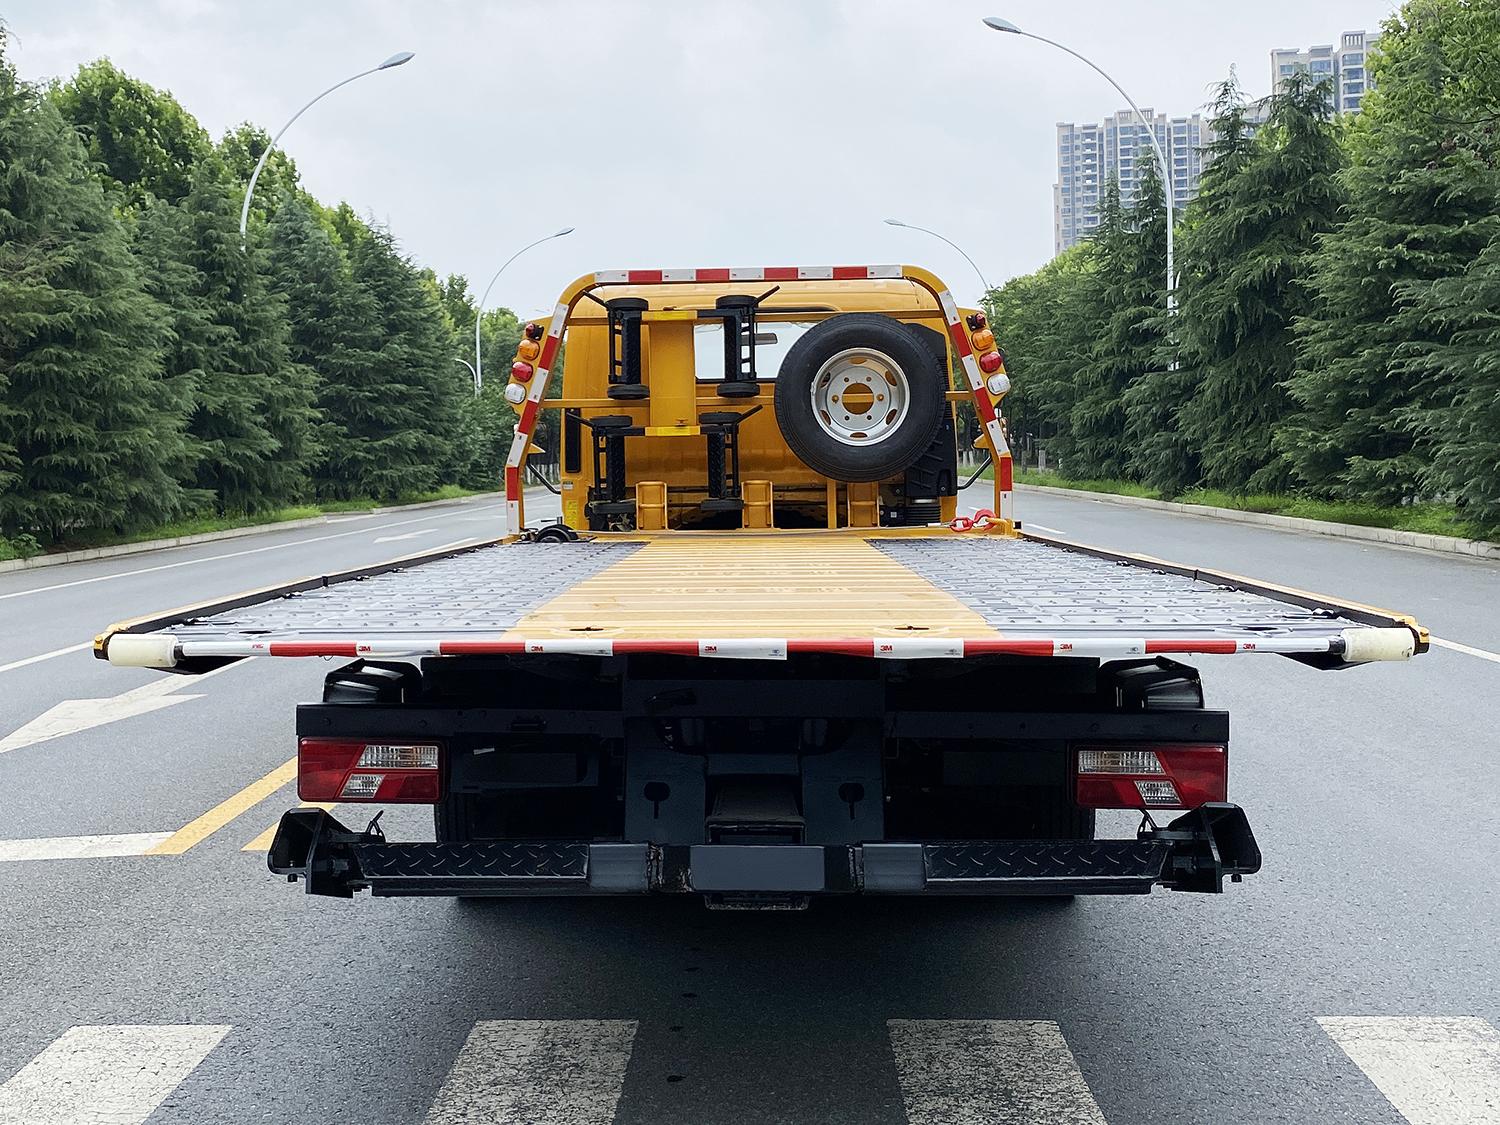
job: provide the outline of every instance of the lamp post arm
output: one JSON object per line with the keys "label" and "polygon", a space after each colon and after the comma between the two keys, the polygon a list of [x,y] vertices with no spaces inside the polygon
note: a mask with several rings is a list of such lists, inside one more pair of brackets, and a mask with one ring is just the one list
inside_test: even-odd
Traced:
{"label": "lamp post arm", "polygon": [[526,251],[546,241],[559,237],[559,234],[555,233],[538,239],[523,247],[510,256],[495,273],[486,287],[479,301],[476,311],[475,344],[476,359],[474,368],[475,372],[476,386],[482,388],[482,379],[481,328],[484,305],[493,286],[507,267]]}
{"label": "lamp post arm", "polygon": [[1102,76],[1127,101],[1139,122],[1148,134],[1160,165],[1165,199],[1167,255],[1167,301],[1169,312],[1174,306],[1175,274],[1173,256],[1173,238],[1174,216],[1172,173],[1163,148],[1156,136],[1153,125],[1147,121],[1139,108],[1122,87],[1105,71],[1086,57],[1060,43],[1032,33],[1018,30],[1013,33],[1045,43],[1065,52],[1083,62]]}
{"label": "lamp post arm", "polygon": [[962,255],[975,271],[983,286],[985,295],[987,295],[991,288],[977,264],[964,250],[950,239],[935,231],[925,228],[906,225],[938,238],[949,245]]}
{"label": "lamp post arm", "polygon": [[375,67],[347,78],[319,94],[305,105],[281,128],[261,155],[254,170],[245,194],[240,223],[240,230],[243,249],[246,245],[247,222],[253,191],[261,171],[280,139],[302,114],[323,98],[340,88],[360,78],[376,72],[383,67]]}
{"label": "lamp post arm", "polygon": [[479,386],[478,375],[474,367],[465,360],[460,357],[454,357],[455,361],[459,362],[465,366],[470,372],[475,382],[475,394],[478,395],[480,390]]}

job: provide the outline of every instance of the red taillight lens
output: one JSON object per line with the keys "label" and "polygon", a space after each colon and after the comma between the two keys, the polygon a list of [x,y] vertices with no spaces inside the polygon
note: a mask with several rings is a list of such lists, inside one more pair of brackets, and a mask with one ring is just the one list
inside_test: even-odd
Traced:
{"label": "red taillight lens", "polygon": [[512,377],[516,380],[523,383],[530,381],[534,374],[534,369],[533,365],[522,360],[517,360],[512,367]]}
{"label": "red taillight lens", "polygon": [[1225,801],[1227,792],[1227,746],[1215,745],[1151,744],[1119,744],[1074,747],[1077,805],[1086,808],[1193,808],[1205,803]]}
{"label": "red taillight lens", "polygon": [[999,351],[991,350],[979,356],[978,363],[982,371],[987,374],[991,374],[1000,370],[1003,365],[1003,358]]}
{"label": "red taillight lens", "polygon": [[441,799],[442,746],[431,742],[377,742],[319,738],[300,738],[298,752],[298,793],[300,800],[329,802],[376,801],[395,803],[433,803]]}

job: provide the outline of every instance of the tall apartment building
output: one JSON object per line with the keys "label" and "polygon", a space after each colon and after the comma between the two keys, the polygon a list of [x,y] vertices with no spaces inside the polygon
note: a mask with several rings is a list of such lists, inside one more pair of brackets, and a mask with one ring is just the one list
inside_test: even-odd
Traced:
{"label": "tall apartment building", "polygon": [[1290,76],[1301,69],[1307,71],[1317,78],[1333,78],[1335,112],[1358,113],[1364,95],[1371,87],[1366,61],[1367,49],[1374,45],[1378,37],[1368,35],[1363,31],[1343,32],[1337,49],[1333,45],[1315,46],[1305,51],[1296,48],[1272,50],[1271,55],[1272,91],[1279,91]]}
{"label": "tall apartment building", "polygon": [[[1098,225],[1098,209],[1110,174],[1118,176],[1122,200],[1128,207],[1135,201],[1137,187],[1148,163],[1156,158],[1149,133],[1130,109],[1117,112],[1101,124],[1057,123],[1057,181],[1054,186],[1054,245],[1056,255],[1079,242]],[[1183,208],[1197,194],[1202,168],[1200,148],[1210,140],[1210,131],[1199,115],[1171,118],[1144,108],[1143,116],[1150,121],[1170,165],[1174,207]]]}

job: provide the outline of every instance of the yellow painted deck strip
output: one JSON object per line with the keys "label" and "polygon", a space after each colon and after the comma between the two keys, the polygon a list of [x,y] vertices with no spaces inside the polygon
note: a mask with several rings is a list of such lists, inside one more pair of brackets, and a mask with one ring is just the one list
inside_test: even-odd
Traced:
{"label": "yellow painted deck strip", "polygon": [[179,855],[200,842],[296,778],[297,774],[297,759],[293,758],[267,775],[216,806],[143,854],[152,855]]}
{"label": "yellow painted deck strip", "polygon": [[535,639],[593,636],[603,639],[861,638],[878,636],[995,637],[999,634],[977,613],[864,540],[841,534],[790,539],[732,537],[656,539],[628,557],[536,608],[507,635]]}

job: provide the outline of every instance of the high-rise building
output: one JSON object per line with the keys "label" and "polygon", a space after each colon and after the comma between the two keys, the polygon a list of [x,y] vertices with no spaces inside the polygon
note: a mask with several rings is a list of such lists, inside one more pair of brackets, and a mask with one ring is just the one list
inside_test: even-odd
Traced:
{"label": "high-rise building", "polygon": [[1316,79],[1330,78],[1333,83],[1333,107],[1336,112],[1358,113],[1365,93],[1372,87],[1366,62],[1367,50],[1374,45],[1378,37],[1368,35],[1363,31],[1343,32],[1337,49],[1333,45],[1315,46],[1305,51],[1295,48],[1272,50],[1271,55],[1272,92],[1279,92],[1288,78],[1297,71],[1307,71]]}
{"label": "high-rise building", "polygon": [[[1054,253],[1059,253],[1083,240],[1097,225],[1106,182],[1112,174],[1118,177],[1122,201],[1127,206],[1134,204],[1137,188],[1149,162],[1156,160],[1149,133],[1129,108],[1117,112],[1101,124],[1057,123],[1057,181],[1054,187]],[[1143,109],[1169,161],[1174,208],[1184,208],[1197,192],[1202,169],[1201,147],[1210,142],[1209,130],[1199,115],[1171,118]]]}

